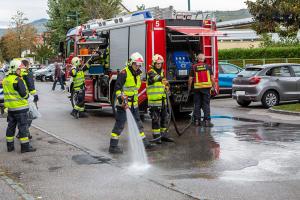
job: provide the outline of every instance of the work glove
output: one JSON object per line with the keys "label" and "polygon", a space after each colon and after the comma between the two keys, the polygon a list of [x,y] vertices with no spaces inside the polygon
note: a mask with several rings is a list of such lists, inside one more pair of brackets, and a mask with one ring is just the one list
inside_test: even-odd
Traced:
{"label": "work glove", "polygon": [[33,102],[35,102],[35,103],[39,101],[39,98],[37,94],[33,96],[35,97],[34,98]]}

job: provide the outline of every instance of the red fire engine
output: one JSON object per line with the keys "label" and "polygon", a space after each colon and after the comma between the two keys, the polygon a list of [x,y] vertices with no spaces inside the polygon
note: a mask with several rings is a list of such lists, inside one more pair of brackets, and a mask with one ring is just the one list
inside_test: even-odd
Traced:
{"label": "red fire engine", "polygon": [[[91,20],[87,23],[69,30],[67,34],[67,56],[66,63],[70,63],[73,56],[81,57],[85,61],[91,56],[96,49],[100,49],[103,58],[93,64],[86,75],[86,90],[85,101],[87,106],[96,106],[101,108],[108,106],[114,107],[114,86],[118,73],[124,66],[130,55],[134,52],[138,52],[144,56],[145,64],[143,67],[143,83],[139,93],[139,103],[140,111],[147,111],[146,74],[152,61],[152,55],[157,54],[162,55],[166,61],[163,68],[170,83],[170,88],[171,94],[170,98],[173,110],[181,112],[192,110],[193,106],[192,99],[188,97],[188,87],[187,82],[189,73],[196,54],[200,53],[204,53],[206,57],[206,62],[212,67],[217,84],[218,82],[218,67],[217,44],[217,36],[221,34],[216,30],[215,20],[202,14],[190,12],[177,12],[172,7],[165,9],[155,9],[136,12],[132,14],[107,20],[97,19]],[[74,97],[71,88],[71,99],[73,102]],[[103,60],[107,61],[106,68]]]}

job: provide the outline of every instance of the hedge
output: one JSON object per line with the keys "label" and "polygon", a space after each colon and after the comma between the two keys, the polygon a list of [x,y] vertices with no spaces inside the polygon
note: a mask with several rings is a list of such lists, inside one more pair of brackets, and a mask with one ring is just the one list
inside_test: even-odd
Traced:
{"label": "hedge", "polygon": [[243,49],[239,48],[231,49],[227,49],[219,50],[218,52],[219,56],[219,60],[238,59],[253,59],[274,58],[300,58],[300,46],[298,47],[280,47],[260,48],[255,48]]}

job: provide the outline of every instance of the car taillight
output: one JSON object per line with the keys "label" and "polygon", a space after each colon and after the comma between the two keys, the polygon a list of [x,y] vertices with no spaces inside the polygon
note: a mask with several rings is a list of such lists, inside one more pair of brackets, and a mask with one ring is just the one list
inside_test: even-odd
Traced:
{"label": "car taillight", "polygon": [[253,76],[255,77],[250,78],[249,81],[250,84],[258,84],[260,82],[261,78],[262,77]]}

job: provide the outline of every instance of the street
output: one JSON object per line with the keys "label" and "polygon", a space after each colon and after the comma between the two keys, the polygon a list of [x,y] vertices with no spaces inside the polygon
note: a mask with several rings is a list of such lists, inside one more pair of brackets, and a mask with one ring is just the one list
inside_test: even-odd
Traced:
{"label": "street", "polygon": [[[16,199],[14,195],[21,199],[150,199],[206,199],[210,200],[225,199],[299,199],[300,193],[300,144],[300,117],[272,113],[262,108],[260,104],[256,103],[246,108],[240,108],[232,98],[219,98],[211,100],[213,128],[207,128],[191,126],[182,136],[178,137],[171,123],[170,134],[176,139],[175,144],[163,144],[158,146],[152,151],[147,152],[150,168],[144,171],[133,171],[130,167],[130,157],[128,147],[128,137],[125,129],[122,135],[120,143],[124,150],[124,154],[115,156],[108,153],[110,133],[115,121],[110,108],[88,112],[88,117],[77,120],[70,115],[72,108],[66,92],[58,91],[51,92],[52,82],[36,82],[40,100],[38,104],[42,117],[34,121],[31,130],[33,137],[32,143],[38,150],[34,153],[20,154],[18,141],[16,144],[17,150],[12,153],[6,153],[5,135],[6,119],[0,117],[0,190],[1,194],[0,199]],[[147,137],[151,139],[151,120],[147,115],[144,124]],[[181,117],[178,121],[178,126],[184,127],[189,117]],[[5,193],[12,193],[12,196],[5,196]]]}

